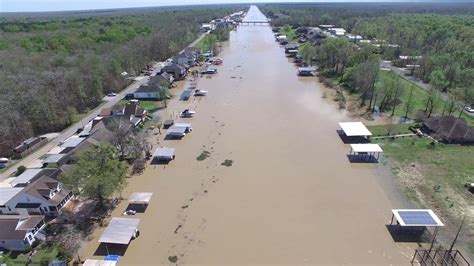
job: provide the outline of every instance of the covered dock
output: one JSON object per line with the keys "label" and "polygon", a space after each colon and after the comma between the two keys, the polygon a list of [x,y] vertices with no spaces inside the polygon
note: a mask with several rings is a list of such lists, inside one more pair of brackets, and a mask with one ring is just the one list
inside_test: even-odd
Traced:
{"label": "covered dock", "polygon": [[[434,243],[439,227],[443,227],[444,225],[435,213],[430,209],[392,209],[392,216],[390,224],[387,226],[393,238],[396,242],[430,242]],[[430,232],[427,228],[434,228],[434,232]]]}
{"label": "covered dock", "polygon": [[349,155],[351,158],[351,160],[370,161],[378,161],[380,154],[384,152],[383,151],[381,147],[377,144],[367,143],[363,143],[365,144],[351,144],[351,149]]}
{"label": "covered dock", "polygon": [[181,127],[173,126],[167,130],[167,136],[174,137],[184,137],[186,135],[186,131],[187,131],[185,127]]}
{"label": "covered dock", "polygon": [[99,240],[99,243],[128,245],[132,239],[136,237],[138,232],[138,227],[140,219],[129,218],[125,218],[113,217],[105,230],[102,234]]}
{"label": "covered dock", "polygon": [[114,266],[118,263],[116,261],[106,260],[100,260],[88,259],[81,265],[86,266]]}
{"label": "covered dock", "polygon": [[128,203],[129,201],[129,207],[126,209],[131,210],[144,212],[149,204],[152,196],[154,194],[151,192],[134,192],[129,198]]}
{"label": "covered dock", "polygon": [[[156,149],[153,155],[153,159],[155,160],[162,161],[169,161],[174,159],[175,157],[175,148],[161,147],[160,147]],[[181,130],[178,132],[184,132],[181,127]]]}
{"label": "covered dock", "polygon": [[369,142],[369,139],[372,134],[362,122],[339,122],[339,125],[341,129],[337,131],[344,143],[365,143]]}
{"label": "covered dock", "polygon": [[301,76],[314,76],[314,72],[317,70],[315,68],[307,67],[301,67],[299,68],[298,69],[298,75]]}

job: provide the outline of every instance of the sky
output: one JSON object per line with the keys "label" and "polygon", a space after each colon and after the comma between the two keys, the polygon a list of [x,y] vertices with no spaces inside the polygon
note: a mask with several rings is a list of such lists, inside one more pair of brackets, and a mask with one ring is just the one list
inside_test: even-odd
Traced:
{"label": "sky", "polygon": [[[311,0],[300,0],[296,1],[286,0],[0,0],[0,12],[30,12],[53,11],[85,10],[98,9],[122,8],[137,7],[162,6],[179,5],[213,4],[219,3],[266,2],[378,2],[375,0],[321,0],[317,1]],[[384,2],[420,2],[420,0],[384,0]],[[449,0],[437,0],[434,2],[446,2]]]}

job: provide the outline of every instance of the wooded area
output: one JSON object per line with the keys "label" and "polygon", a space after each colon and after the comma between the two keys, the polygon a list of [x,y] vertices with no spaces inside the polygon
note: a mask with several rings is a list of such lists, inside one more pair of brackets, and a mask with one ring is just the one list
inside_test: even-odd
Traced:
{"label": "wooded area", "polygon": [[[284,27],[290,24],[298,33],[298,28],[331,24],[345,29],[352,34],[357,34],[373,43],[360,43],[356,46],[345,37],[323,39],[316,50],[310,50],[305,43],[299,50],[305,59],[314,57],[322,75],[337,80],[343,86],[360,95],[362,105],[366,104],[372,112],[376,106],[382,111],[389,111],[393,116],[397,108],[404,108],[404,115],[414,118],[415,114],[421,111],[428,117],[433,113],[456,115],[461,116],[463,108],[474,103],[474,11],[473,5],[463,4],[450,5],[442,4],[389,3],[379,4],[374,3],[354,4],[273,4],[263,5],[261,9],[268,16],[272,18],[272,25]],[[395,66],[401,64],[400,55],[412,57],[422,56],[410,64],[420,64],[412,74],[429,84],[422,109],[414,109],[413,101],[421,101],[414,98],[409,86],[395,77],[385,74],[380,74],[380,60],[391,60]],[[447,96],[442,97],[441,93]]]}
{"label": "wooded area", "polygon": [[34,135],[61,130],[73,123],[78,116],[99,105],[105,94],[122,90],[130,82],[119,74],[125,71],[132,75],[137,75],[144,66],[154,60],[163,60],[180,51],[198,36],[200,24],[231,13],[242,6],[230,5],[225,7],[213,6],[186,8],[155,8],[151,11],[144,9],[129,11],[124,10],[82,15],[66,13],[49,17],[4,17],[0,21],[0,111],[3,117],[0,121],[0,156],[7,156],[13,147],[26,138]]}

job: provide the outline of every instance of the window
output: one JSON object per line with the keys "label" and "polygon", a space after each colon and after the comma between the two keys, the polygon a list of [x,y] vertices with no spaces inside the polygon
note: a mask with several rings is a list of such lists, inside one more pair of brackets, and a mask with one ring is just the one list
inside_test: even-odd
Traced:
{"label": "window", "polygon": [[49,206],[49,211],[53,212],[56,211],[56,207],[52,206]]}

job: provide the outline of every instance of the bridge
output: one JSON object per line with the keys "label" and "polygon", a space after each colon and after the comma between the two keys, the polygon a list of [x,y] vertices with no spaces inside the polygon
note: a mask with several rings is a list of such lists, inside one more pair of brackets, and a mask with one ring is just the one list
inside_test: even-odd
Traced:
{"label": "bridge", "polygon": [[268,21],[242,21],[238,23],[241,25],[268,25],[271,23]]}

